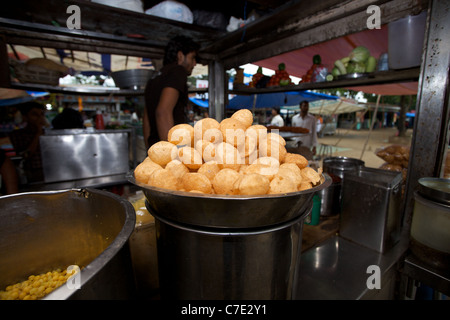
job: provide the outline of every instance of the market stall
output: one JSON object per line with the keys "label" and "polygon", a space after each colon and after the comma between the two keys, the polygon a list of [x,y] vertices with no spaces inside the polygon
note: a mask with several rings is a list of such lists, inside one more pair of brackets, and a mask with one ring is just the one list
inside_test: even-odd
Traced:
{"label": "market stall", "polygon": [[[82,1],[73,1],[82,8],[84,29],[76,31],[64,28],[66,3],[49,0],[44,13],[42,3],[24,2],[31,7],[23,13],[24,1],[14,2],[10,11],[1,14],[0,27],[5,36],[1,41],[3,58],[7,44],[33,44],[69,50],[82,49],[160,59],[163,46],[169,37],[181,31],[201,41],[203,58],[209,69],[209,114],[219,122],[225,118],[227,90],[225,86],[226,70],[246,63],[271,59],[296,49],[309,47],[343,37],[343,41],[358,43],[359,39],[351,40],[350,35],[361,32],[374,33],[378,30],[367,30],[367,8],[372,1],[328,1],[309,3],[294,1],[281,5],[268,14],[228,34],[223,31],[170,21],[163,18],[151,17],[121,9],[107,8],[99,4]],[[302,83],[288,88],[281,86],[239,89],[242,93],[251,94],[343,87],[348,88],[409,82],[418,82],[418,101],[413,142],[410,155],[408,176],[402,208],[393,215],[386,207],[377,209],[388,222],[392,216],[402,216],[403,227],[397,240],[378,251],[356,240],[329,234],[302,254],[301,264],[292,275],[298,287],[286,289],[291,293],[301,287],[299,299],[332,299],[393,298],[400,264],[404,264],[409,245],[409,233],[414,201],[414,194],[420,177],[440,175],[447,147],[447,125],[448,121],[446,88],[449,51],[445,38],[449,31],[448,4],[444,1],[399,1],[393,0],[379,4],[383,17],[383,24],[395,21],[408,15],[426,11],[428,20],[423,43],[422,65],[405,69],[374,72],[370,75],[357,78],[345,78],[317,83]],[[193,242],[188,242],[189,235],[173,226],[164,213],[156,227],[160,231],[182,234],[178,243],[194,247]],[[367,286],[367,268],[370,264],[379,267],[383,290],[374,291]],[[412,272],[404,273],[405,278],[433,278],[433,269],[428,269],[421,274],[417,271],[422,265],[405,262]],[[378,186],[378,195],[386,198],[397,186],[391,181],[377,181],[368,187]],[[161,242],[162,246],[171,244],[170,253],[158,248],[160,254],[164,255],[162,261],[167,262],[178,249],[177,245]],[[174,194],[164,191],[161,202],[151,204],[154,211],[169,204],[178,205],[163,198]],[[238,245],[228,251],[224,249],[222,258],[243,257],[233,254],[243,248]],[[184,274],[182,281],[187,281],[187,271],[199,276],[203,273],[195,262]],[[361,180],[367,173],[362,169],[353,174],[354,184],[360,186]],[[231,262],[223,273],[230,277],[241,272],[232,268],[238,263]],[[383,221],[377,220],[375,236],[384,235]],[[116,21],[127,21],[120,32],[116,30]],[[202,228],[196,235],[204,240],[206,231]],[[428,125],[439,118],[438,129]],[[30,87],[30,84],[13,84],[17,88]],[[398,229],[387,229],[389,234],[397,234]],[[347,222],[352,220],[351,212],[347,211]],[[267,258],[275,266],[277,258]],[[443,285],[439,290],[447,292],[448,286]],[[225,282],[221,294],[228,291]],[[347,195],[354,198],[352,187]],[[52,19],[59,20],[57,24],[49,24]],[[379,31],[386,36],[386,26]],[[57,91],[62,89],[49,86],[48,89]],[[171,286],[170,275],[164,278]],[[380,198],[374,202],[386,204]],[[304,224],[296,224],[294,228],[301,228]],[[406,84],[403,89],[413,90]],[[252,257],[253,263],[260,257]],[[244,288],[233,292],[245,292]],[[386,239],[377,238],[384,244]],[[311,54],[307,60],[311,65]],[[346,49],[342,56],[349,54]],[[289,294],[282,298],[294,297]]]}

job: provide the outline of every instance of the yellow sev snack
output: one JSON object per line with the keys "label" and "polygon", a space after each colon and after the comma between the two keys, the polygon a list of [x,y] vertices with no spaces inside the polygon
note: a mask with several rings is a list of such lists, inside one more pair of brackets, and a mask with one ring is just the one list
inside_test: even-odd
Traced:
{"label": "yellow sev snack", "polygon": [[11,285],[7,286],[4,291],[0,291],[0,300],[36,300],[44,297],[65,283],[70,277],[76,273],[79,268],[75,267],[70,271],[58,269],[53,271],[36,275],[30,275],[27,280]]}

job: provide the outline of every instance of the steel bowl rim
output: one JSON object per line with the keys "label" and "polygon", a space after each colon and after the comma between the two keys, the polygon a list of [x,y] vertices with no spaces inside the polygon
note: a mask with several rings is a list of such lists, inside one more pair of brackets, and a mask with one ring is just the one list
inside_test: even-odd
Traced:
{"label": "steel bowl rim", "polygon": [[169,194],[176,196],[194,198],[205,198],[223,200],[233,199],[234,200],[249,200],[273,198],[278,198],[295,197],[299,195],[305,194],[314,193],[328,187],[331,183],[331,177],[326,173],[322,172],[323,182],[318,185],[306,190],[286,193],[270,194],[256,195],[252,196],[234,195],[212,194],[208,194],[196,193],[185,191],[178,191],[155,187],[136,181],[134,174],[134,170],[130,170],[126,175],[127,180],[133,184],[142,188],[147,189],[153,191]]}

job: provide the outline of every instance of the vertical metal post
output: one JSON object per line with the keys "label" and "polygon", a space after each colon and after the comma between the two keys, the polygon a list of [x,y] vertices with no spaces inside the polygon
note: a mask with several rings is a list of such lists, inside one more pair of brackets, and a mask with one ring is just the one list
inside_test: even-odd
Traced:
{"label": "vertical metal post", "polygon": [[449,79],[450,57],[450,42],[448,38],[450,31],[450,2],[446,0],[431,0],[427,20],[427,28],[424,41],[424,50],[422,58],[421,72],[419,80],[419,87],[417,99],[416,112],[407,179],[404,208],[404,223],[406,228],[410,227],[414,202],[414,193],[418,186],[418,180],[423,177],[437,177],[440,173],[444,155],[447,148],[446,137],[448,131],[449,109]]}
{"label": "vertical metal post", "polygon": [[11,87],[10,75],[9,66],[8,60],[7,45],[3,36],[0,36],[0,87],[7,88]]}
{"label": "vertical metal post", "polygon": [[225,83],[226,79],[224,66],[222,62],[218,61],[211,61],[209,64],[209,73],[208,77],[209,85],[208,91],[209,99],[209,113],[211,117],[216,119],[219,122],[225,118]]}

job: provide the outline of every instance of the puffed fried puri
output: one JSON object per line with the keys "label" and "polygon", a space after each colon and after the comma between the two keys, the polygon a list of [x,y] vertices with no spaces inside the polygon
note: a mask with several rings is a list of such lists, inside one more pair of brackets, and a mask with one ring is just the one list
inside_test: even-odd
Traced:
{"label": "puffed fried puri", "polygon": [[175,145],[184,146],[182,145],[193,147],[194,141],[194,129],[191,125],[187,124],[177,124],[170,129],[168,133],[168,142],[169,142]]}
{"label": "puffed fried puri", "polygon": [[235,112],[234,112],[231,118],[235,119],[239,121],[247,128],[251,126],[253,122],[253,115],[251,111],[247,109],[241,109]]}
{"label": "puffed fried puri", "polygon": [[176,159],[174,159],[167,164],[165,168],[166,169],[170,170],[175,176],[177,179],[181,180],[182,176],[186,173],[190,171],[189,170],[180,160]]}
{"label": "puffed fried puri", "polygon": [[223,142],[216,146],[216,157],[215,159],[221,169],[226,168],[230,168],[239,171],[240,166],[244,161],[241,156],[238,150],[233,145]]}
{"label": "puffed fried puri", "polygon": [[193,126],[194,132],[194,137],[195,141],[201,140],[205,140],[214,143],[219,143],[223,141],[222,135],[219,129],[220,128],[220,124],[216,119],[212,118],[203,118],[195,123],[194,128]]}
{"label": "puffed fried puri", "polygon": [[167,141],[160,141],[155,143],[149,148],[148,153],[148,157],[154,162],[158,164],[163,167],[165,167],[173,158],[172,153],[176,152],[177,146]]}
{"label": "puffed fried puri", "polygon": [[157,169],[162,169],[162,167],[158,164],[154,162],[148,157],[146,157],[143,162],[142,162],[138,165],[137,166],[134,171],[134,174],[136,181],[147,184],[151,174]]}
{"label": "puffed fried puri", "polygon": [[302,181],[309,181],[314,185],[320,182],[320,174],[312,168],[310,167],[306,167],[302,169],[301,168]]}
{"label": "puffed fried puri", "polygon": [[202,165],[198,170],[197,172],[203,174],[212,182],[217,173],[221,170],[220,169],[216,161],[209,161],[202,164]]}
{"label": "puffed fried puri", "polygon": [[195,145],[195,149],[199,152],[205,162],[211,161],[215,160],[216,156],[216,153],[215,144],[207,140],[198,140]]}
{"label": "puffed fried puri", "polygon": [[234,170],[229,168],[223,168],[216,174],[213,180],[213,187],[216,194],[228,195],[232,195],[237,194],[235,188],[234,190],[234,185],[237,180],[241,177],[241,174]]}
{"label": "puffed fried puri", "polygon": [[273,177],[270,183],[268,194],[274,194],[285,193],[294,192],[298,191],[298,188],[295,182],[289,177],[282,175],[278,174]]}
{"label": "puffed fried puri", "polygon": [[149,181],[148,179],[148,184],[152,186],[167,189],[174,190],[178,190],[178,185],[179,181],[174,174],[173,174],[171,170],[167,169],[156,169],[150,176]]}
{"label": "puffed fried puri", "polygon": [[256,124],[257,125],[252,125],[249,127],[247,129],[245,133],[247,137],[247,135],[251,136],[256,139],[257,143],[267,138],[268,131],[266,127],[262,125]]}
{"label": "puffed fried puri", "polygon": [[261,156],[268,156],[273,157],[279,160],[280,163],[283,162],[287,153],[286,147],[283,144],[281,140],[275,138],[271,139],[267,138],[267,139],[260,141],[259,146],[258,144],[259,150],[260,157]]}
{"label": "puffed fried puri", "polygon": [[198,170],[202,164],[203,162],[201,154],[195,149],[192,147],[185,146],[187,147],[178,148],[172,155],[173,159],[177,159],[183,163],[188,169],[193,170]]}
{"label": "puffed fried puri", "polygon": [[236,147],[245,143],[245,132],[247,128],[243,123],[236,119],[232,118],[225,118],[220,123],[220,130],[222,134],[223,141],[232,145]]}
{"label": "puffed fried puri", "polygon": [[306,158],[299,154],[293,153],[286,153],[283,163],[294,163],[300,168],[298,169],[302,169],[308,166],[308,161]]}
{"label": "puffed fried puri", "polygon": [[239,195],[262,195],[267,194],[270,187],[270,182],[268,178],[262,175],[255,173],[251,173],[249,174],[245,174],[240,177],[235,183],[234,189],[237,190]]}
{"label": "puffed fried puri", "polygon": [[205,194],[209,194],[212,193],[212,185],[208,177],[201,173],[195,172],[189,172],[185,174],[184,174],[181,180],[183,189],[186,191],[191,192],[200,192]]}
{"label": "puffed fried puri", "polygon": [[284,163],[280,165],[279,170],[277,174],[281,176],[288,177],[293,180],[297,188],[299,187],[302,181],[302,178],[301,171],[295,163]]}

